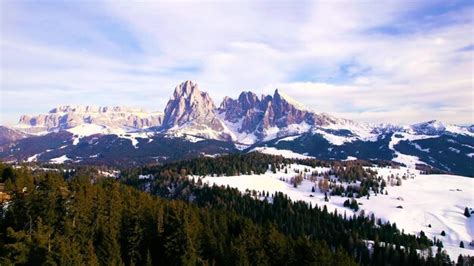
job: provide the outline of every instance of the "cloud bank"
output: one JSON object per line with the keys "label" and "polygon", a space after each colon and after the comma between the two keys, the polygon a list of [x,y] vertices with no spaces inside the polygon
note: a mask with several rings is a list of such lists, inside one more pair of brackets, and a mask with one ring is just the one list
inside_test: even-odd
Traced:
{"label": "cloud bank", "polygon": [[331,113],[356,120],[380,123],[409,123],[433,119],[439,119],[448,123],[474,124],[474,48],[474,6],[468,1],[376,1],[297,2],[235,1],[217,3],[201,2],[153,2],[85,1],[65,3],[49,2],[1,1],[1,85],[0,100],[1,124],[14,124],[20,114],[44,112],[59,104],[118,105],[140,106],[150,110],[162,110],[174,87],[183,80],[191,79],[197,81],[204,90],[208,91],[217,103],[226,95],[236,97],[241,90],[251,90],[257,93],[270,93],[277,87],[316,111]]}

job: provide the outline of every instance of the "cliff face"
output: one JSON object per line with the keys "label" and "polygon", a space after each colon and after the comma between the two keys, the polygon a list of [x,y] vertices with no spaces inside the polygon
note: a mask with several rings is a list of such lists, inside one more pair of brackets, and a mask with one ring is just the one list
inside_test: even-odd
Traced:
{"label": "cliff face", "polygon": [[151,113],[138,109],[123,107],[72,106],[67,105],[54,108],[48,113],[33,116],[23,115],[19,121],[19,126],[25,128],[31,127],[31,131],[51,131],[69,129],[84,124],[94,124],[112,128],[133,129],[137,130],[152,127],[156,127],[161,125],[163,117],[163,113],[157,112]]}
{"label": "cliff face", "polygon": [[225,128],[223,123],[216,114],[216,108],[214,103],[208,93],[200,91],[199,86],[191,81],[185,81],[175,88],[173,95],[166,105],[162,126],[162,130],[168,131],[172,134],[179,135],[186,134],[222,140],[230,140],[231,138]]}
{"label": "cliff face", "polygon": [[242,92],[237,99],[226,97],[221,104],[218,111],[228,123],[238,124],[238,133],[254,134],[257,138],[261,139],[267,137],[267,131],[273,128],[284,130],[282,132],[283,135],[289,127],[296,125],[308,127],[314,126],[318,126],[330,123],[329,117],[312,112],[299,103],[275,89],[274,95],[262,95],[261,99],[251,92]]}

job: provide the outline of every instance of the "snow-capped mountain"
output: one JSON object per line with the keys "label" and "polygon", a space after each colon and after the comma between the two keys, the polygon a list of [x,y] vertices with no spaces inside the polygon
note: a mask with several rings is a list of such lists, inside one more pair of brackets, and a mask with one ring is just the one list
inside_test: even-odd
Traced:
{"label": "snow-capped mountain", "polygon": [[426,122],[418,123],[405,127],[405,131],[413,134],[424,135],[438,135],[442,134],[446,132],[456,134],[470,135],[474,136],[474,127],[472,126],[445,125],[440,121],[436,120],[432,120]]}
{"label": "snow-capped mountain", "polygon": [[216,107],[209,95],[205,92],[200,91],[198,84],[191,81],[186,81],[176,87],[172,97],[167,104],[164,113],[163,124],[160,130],[177,135],[193,135],[211,139],[226,140],[230,140],[230,136],[225,130],[224,125],[215,112]]}
{"label": "snow-capped mountain", "polygon": [[226,96],[218,109],[218,112],[229,128],[234,129],[235,140],[248,144],[277,137],[305,132],[316,126],[322,126],[331,124],[332,122],[329,116],[315,113],[306,108],[302,105],[276,89],[273,95],[262,95],[260,99],[253,92],[242,92],[236,100]]}
{"label": "snow-capped mountain", "polygon": [[[474,126],[445,125],[436,120],[404,126],[385,124],[375,125],[332,116],[325,113],[319,113],[311,110],[277,89],[272,95],[263,95],[259,97],[254,92],[242,92],[236,100],[226,96],[218,108],[206,92],[202,91],[198,84],[191,81],[185,81],[176,87],[163,112],[150,113],[139,109],[122,107],[61,106],[53,109],[47,114],[34,116],[22,116],[18,125],[0,135],[3,149],[0,156],[9,160],[24,160],[33,156],[38,160],[49,160],[53,150],[62,155],[75,151],[77,161],[91,161],[105,154],[104,149],[113,154],[125,156],[122,151],[127,150],[126,156],[143,161],[153,158],[180,159],[176,156],[196,156],[203,153],[207,154],[249,151],[259,147],[267,147],[286,150],[323,159],[338,159],[343,160],[348,158],[392,160],[409,166],[428,165],[447,171],[474,176]],[[32,138],[30,134],[44,136]],[[173,146],[182,145],[174,150]]]}
{"label": "snow-capped mountain", "polygon": [[84,125],[94,125],[108,130],[102,131],[112,133],[116,131],[129,131],[145,129],[151,127],[161,126],[163,115],[160,111],[151,113],[136,108],[118,107],[79,106],[65,105],[54,108],[47,113],[33,116],[24,115],[20,117],[19,124],[15,126],[15,129],[32,134],[45,134],[62,130],[68,130],[77,127],[84,127]]}
{"label": "snow-capped mountain", "polygon": [[1,147],[6,144],[12,143],[19,140],[29,137],[29,135],[21,131],[10,128],[4,126],[0,126],[0,150],[1,152]]}

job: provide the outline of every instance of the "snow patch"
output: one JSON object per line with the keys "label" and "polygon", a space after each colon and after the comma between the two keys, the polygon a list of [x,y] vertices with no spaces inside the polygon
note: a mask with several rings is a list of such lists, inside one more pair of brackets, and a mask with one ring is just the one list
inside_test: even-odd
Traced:
{"label": "snow patch", "polygon": [[65,155],[63,155],[61,156],[56,158],[50,159],[50,162],[54,164],[61,164],[65,162],[65,161],[72,160]]}
{"label": "snow patch", "polygon": [[447,148],[453,152],[458,153],[460,153],[460,150],[452,147]]}
{"label": "snow patch", "polygon": [[149,175],[140,175],[137,177],[141,180],[148,179],[152,179],[153,177],[153,175],[151,174],[147,174]]}
{"label": "snow patch", "polygon": [[356,139],[354,137],[350,137],[338,136],[334,135],[322,130],[318,129],[314,131],[316,132],[315,133],[322,135],[327,141],[334,145],[338,146],[342,145],[347,142],[351,142]]}
{"label": "snow patch", "polygon": [[290,150],[278,149],[277,149],[273,147],[258,147],[251,150],[251,152],[255,151],[260,152],[266,154],[281,156],[288,158],[304,159],[315,158],[313,157],[296,153]]}
{"label": "snow patch", "polygon": [[80,125],[66,130],[69,132],[73,134],[74,135],[73,139],[73,143],[72,143],[74,146],[78,144],[82,138],[93,135],[98,134],[108,134],[110,133],[106,127],[104,126],[93,124],[82,124]]}
{"label": "snow patch", "polygon": [[27,158],[27,162],[32,162],[37,161],[37,157],[42,154],[40,153],[41,154],[36,154],[32,156]]}
{"label": "snow patch", "polygon": [[280,139],[274,143],[277,144],[283,141],[284,142],[294,141],[296,139],[300,137],[300,135],[295,135],[297,136],[291,136]]}
{"label": "snow patch", "polygon": [[195,143],[202,141],[206,140],[205,139],[198,137],[190,135],[184,135],[184,138],[190,142]]}
{"label": "snow patch", "polygon": [[356,160],[359,159],[357,157],[349,156],[343,161],[347,161]]}
{"label": "snow patch", "polygon": [[430,152],[430,149],[429,148],[423,149],[419,144],[415,143],[410,143],[415,146],[415,148],[421,151],[426,152]]}

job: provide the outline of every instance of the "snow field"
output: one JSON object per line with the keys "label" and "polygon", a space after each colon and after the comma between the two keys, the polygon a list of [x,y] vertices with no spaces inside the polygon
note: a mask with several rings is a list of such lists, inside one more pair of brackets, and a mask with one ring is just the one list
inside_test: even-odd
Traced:
{"label": "snow field", "polygon": [[[388,196],[379,193],[376,197],[372,191],[370,198],[362,197],[357,199],[360,209],[357,213],[364,210],[366,216],[374,213],[375,217],[392,223],[396,223],[398,228],[408,234],[419,234],[422,230],[431,240],[435,237],[443,242],[444,248],[450,256],[452,260],[456,260],[459,254],[474,256],[474,248],[468,244],[474,239],[474,214],[470,219],[463,215],[465,207],[474,208],[474,179],[468,177],[449,175],[420,175],[418,170],[402,167],[398,169],[392,168],[370,167],[378,172],[378,176],[385,178],[392,175],[401,177],[405,174],[408,178],[402,181],[402,186],[387,186]],[[324,202],[324,194],[318,189],[317,182],[312,182],[308,179],[304,179],[301,184],[296,188],[288,181],[296,175],[295,168],[303,174],[305,168],[309,171],[305,174],[309,177],[312,171],[324,172],[330,169],[318,167],[314,168],[303,165],[293,164],[287,167],[288,173],[284,174],[284,167],[277,173],[268,172],[262,175],[218,176],[220,177],[204,176],[201,181],[210,185],[228,186],[236,188],[242,192],[252,190],[269,192],[270,195],[276,192],[281,192],[287,195],[294,201],[303,201],[320,206],[326,205],[330,212],[336,211],[341,214],[345,212],[348,217],[355,213],[348,208],[343,207],[343,203],[348,197],[330,196],[329,202]],[[464,242],[465,249],[459,247],[460,241]],[[311,192],[313,185],[317,192]],[[446,236],[440,236],[444,229]],[[192,176],[196,181],[198,176]]]}

